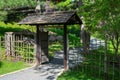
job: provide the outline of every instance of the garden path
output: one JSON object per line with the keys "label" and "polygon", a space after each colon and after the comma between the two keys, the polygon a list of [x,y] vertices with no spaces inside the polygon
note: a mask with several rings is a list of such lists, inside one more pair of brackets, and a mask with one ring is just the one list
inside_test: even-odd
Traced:
{"label": "garden path", "polygon": [[[59,52],[57,52],[53,60],[52,60],[48,63],[44,64],[40,66],[39,67],[37,70],[32,69],[34,68],[28,68],[30,69],[20,71],[12,74],[10,74],[0,77],[0,80],[55,80],[57,76],[63,69],[63,51]],[[90,41],[90,45],[91,49],[96,49],[100,47],[100,46],[104,46],[104,41],[102,41],[98,39],[92,38]]]}
{"label": "garden path", "polygon": [[0,80],[55,80],[57,76],[63,69],[63,51],[59,52],[57,52],[53,60],[52,60],[48,63],[46,63],[40,66],[39,67],[37,70],[34,70],[34,68],[30,68],[26,70],[21,71],[14,73],[10,74],[0,77]]}

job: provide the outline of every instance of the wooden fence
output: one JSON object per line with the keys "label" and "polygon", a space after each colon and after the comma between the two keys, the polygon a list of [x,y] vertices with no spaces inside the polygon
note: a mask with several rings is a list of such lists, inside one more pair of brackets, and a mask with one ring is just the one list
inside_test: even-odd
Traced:
{"label": "wooden fence", "polygon": [[26,37],[22,35],[18,36],[14,35],[10,36],[7,36],[6,38],[6,35],[4,39],[4,37],[0,37],[0,59],[3,59],[15,61],[24,61],[30,63],[32,63],[33,62],[35,57],[34,58],[35,54],[35,44],[34,40],[29,37]]}

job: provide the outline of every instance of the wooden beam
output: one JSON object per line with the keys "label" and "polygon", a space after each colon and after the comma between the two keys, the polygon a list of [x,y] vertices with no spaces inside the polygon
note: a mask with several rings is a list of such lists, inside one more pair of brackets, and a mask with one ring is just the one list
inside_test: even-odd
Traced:
{"label": "wooden beam", "polygon": [[67,58],[68,54],[68,38],[67,27],[68,26],[64,25],[64,70],[66,71],[68,68],[68,58],[67,60],[68,56]]}
{"label": "wooden beam", "polygon": [[39,38],[40,40],[39,33],[39,25],[37,25],[36,28],[36,61],[35,68],[37,68],[40,64],[40,50],[39,52],[40,47]]}

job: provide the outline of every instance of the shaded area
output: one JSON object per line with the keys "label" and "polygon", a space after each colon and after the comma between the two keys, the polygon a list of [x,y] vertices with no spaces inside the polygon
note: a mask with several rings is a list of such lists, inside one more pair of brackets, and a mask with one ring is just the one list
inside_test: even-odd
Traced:
{"label": "shaded area", "polygon": [[8,11],[7,18],[5,22],[17,22],[24,18],[25,17],[30,13],[33,13],[34,11],[35,10],[27,7],[25,8],[21,9],[23,8],[19,8],[17,9],[12,11]]}

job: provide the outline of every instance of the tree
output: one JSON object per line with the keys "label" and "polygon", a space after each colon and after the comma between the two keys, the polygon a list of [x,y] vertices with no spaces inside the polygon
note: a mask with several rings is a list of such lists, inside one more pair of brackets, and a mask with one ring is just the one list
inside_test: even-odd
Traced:
{"label": "tree", "polygon": [[93,32],[92,28],[93,29],[92,21],[93,17],[92,17],[93,15],[92,11],[94,10],[92,8],[94,7],[92,5],[94,4],[90,4],[92,3],[85,0],[79,0],[79,5],[80,3],[78,13],[81,17],[82,15],[81,19],[83,23],[81,27],[81,39],[83,46],[82,44],[83,48],[83,52],[86,53],[90,52],[89,51],[90,43],[90,39],[92,31]]}
{"label": "tree", "polygon": [[[104,0],[97,2],[99,4],[95,6],[98,7],[98,10],[95,10],[99,13],[95,14],[96,18],[99,22],[97,23],[100,24],[102,27],[101,28],[107,36],[108,38],[111,42],[113,46],[114,50],[114,52],[117,58],[120,42],[120,30],[119,32],[120,28],[120,25],[119,27],[120,23],[120,16],[119,12],[120,12],[119,6],[120,6],[119,0]],[[104,7],[101,7],[102,6]]]}
{"label": "tree", "polygon": [[32,7],[30,6],[35,7],[36,2],[34,1],[36,0],[1,0],[0,3],[0,9],[7,10],[14,8],[25,7]]}
{"label": "tree", "polygon": [[119,0],[90,0],[88,3],[88,0],[83,0],[83,7],[79,9],[82,10],[82,15],[84,16],[85,20],[85,24],[86,30],[91,30],[93,32],[94,29],[98,30],[98,31],[102,33],[99,33],[103,35],[106,34],[108,38],[111,42],[113,46],[115,55],[116,55],[117,57],[119,48],[120,40],[120,30],[119,32],[120,28],[119,26],[120,24],[120,13],[119,15],[120,10],[119,6],[120,6]]}

